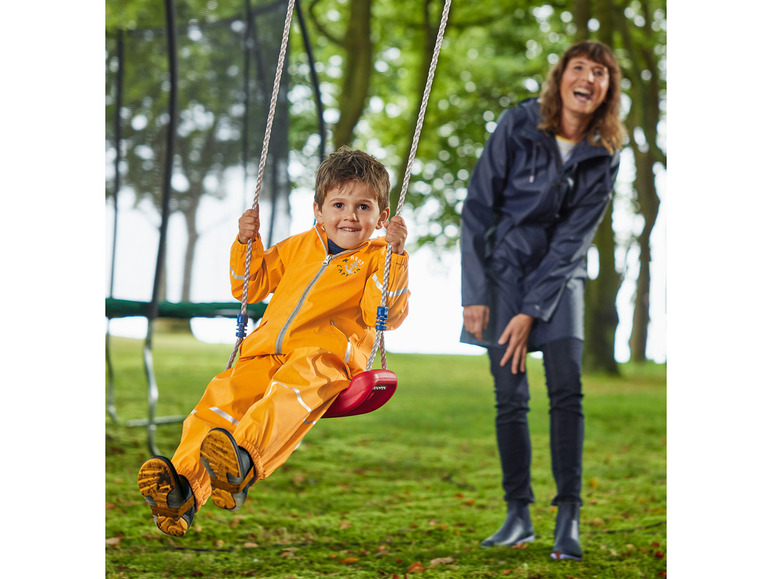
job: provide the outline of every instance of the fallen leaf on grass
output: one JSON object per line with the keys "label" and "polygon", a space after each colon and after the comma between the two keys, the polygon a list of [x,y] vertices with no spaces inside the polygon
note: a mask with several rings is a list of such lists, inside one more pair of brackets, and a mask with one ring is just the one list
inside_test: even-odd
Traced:
{"label": "fallen leaf on grass", "polygon": [[454,559],[451,557],[443,557],[439,558],[436,558],[430,561],[430,566],[433,566],[441,564],[449,564],[454,562]]}
{"label": "fallen leaf on grass", "polygon": [[421,562],[417,561],[410,564],[407,569],[407,573],[415,573],[424,572],[426,569]]}
{"label": "fallen leaf on grass", "polygon": [[344,529],[348,528],[352,526],[352,523],[348,521],[344,520],[342,520],[339,525],[339,529]]}
{"label": "fallen leaf on grass", "polygon": [[360,559],[353,557],[348,557],[341,560],[341,563],[346,564],[351,564],[356,562]]}
{"label": "fallen leaf on grass", "polygon": [[258,547],[258,544],[254,542],[247,542],[242,546],[245,548],[254,548]]}
{"label": "fallen leaf on grass", "polygon": [[121,537],[112,537],[107,539],[106,540],[106,544],[109,545],[117,545],[121,542]]}

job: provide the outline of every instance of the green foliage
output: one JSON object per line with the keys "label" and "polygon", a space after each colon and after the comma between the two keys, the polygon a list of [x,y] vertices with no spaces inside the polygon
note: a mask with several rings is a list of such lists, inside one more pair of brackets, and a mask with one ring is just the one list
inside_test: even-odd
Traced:
{"label": "green foliage", "polygon": [[[244,127],[244,66],[243,39],[246,30],[242,4],[234,8],[225,3],[209,2],[177,2],[176,7],[177,34],[178,110],[174,163],[173,193],[170,210],[194,214],[201,196],[205,194],[219,198],[224,196],[224,174],[227,169],[242,164],[242,133],[247,130],[263,136],[266,115],[253,119],[249,128]],[[120,33],[125,42],[122,105],[122,183],[134,190],[137,204],[145,197],[160,205],[169,121],[170,67],[166,50],[163,3],[128,2],[108,10],[107,65],[108,88],[106,118],[108,130],[112,130],[117,98],[113,79],[118,72],[117,39]],[[273,67],[267,85],[269,94],[276,60],[275,53],[263,66]],[[253,80],[248,88],[250,95],[267,88]],[[115,157],[114,142],[107,140],[108,155]],[[259,150],[253,143],[249,152],[252,159],[259,156]],[[217,18],[217,25],[210,24]]]}
{"label": "green foliage", "polygon": [[[471,3],[458,2],[453,5],[407,199],[407,208],[415,213],[420,227],[411,237],[420,245],[452,246],[458,241],[460,208],[472,170],[492,128],[503,110],[530,96],[537,96],[544,77],[559,55],[574,39],[577,31],[572,2],[557,0],[540,6],[527,0],[482,1]],[[396,173],[406,158],[412,136],[414,118],[424,84],[424,57],[436,34],[443,1],[373,0],[372,43],[375,69],[370,81],[369,103],[358,124],[352,145],[365,149],[381,158],[394,172],[395,189],[400,186],[403,175]],[[614,28],[610,35],[591,18],[590,36],[610,36],[624,70],[629,104],[645,101],[636,83],[652,78],[659,84],[655,93],[663,103],[665,98],[666,17],[664,1],[615,0],[603,26]],[[342,44],[351,2],[344,0],[317,0],[301,3],[309,28],[327,119],[327,140],[340,113],[341,82],[346,64]],[[312,92],[309,65],[296,17],[290,53],[291,148],[293,159],[308,172],[292,176],[295,186],[312,186],[319,151],[318,120]],[[152,0],[106,1],[106,28],[109,36],[119,29],[156,28],[162,33],[164,18],[163,3]],[[189,0],[175,3],[179,22],[203,23],[242,15],[245,2],[234,0]],[[208,77],[239,65],[241,56],[189,53],[185,65],[194,77]],[[239,163],[236,130],[232,139],[219,140],[216,153],[198,146],[195,156],[201,160],[216,157],[214,177],[221,179],[223,169]],[[188,101],[220,119],[229,112],[215,109],[221,95],[189,94],[181,90],[184,111]],[[129,84],[143,102],[162,106],[149,77]],[[658,118],[629,123],[653,146],[657,144]],[[166,70],[165,55],[157,51],[144,54],[148,69]],[[193,183],[211,170],[207,166],[185,174]],[[164,150],[160,135],[152,140],[155,156]],[[139,188],[142,194],[157,195],[151,188]],[[142,183],[139,173],[128,180]],[[255,7],[266,2],[251,1]]]}
{"label": "green foliage", "polygon": [[[132,30],[146,28],[163,28],[165,24],[165,2],[157,0],[105,0],[106,29],[108,33],[114,33],[118,30]],[[174,7],[178,18],[182,20],[197,19],[201,22],[210,22],[242,12],[244,8],[244,0],[185,0],[184,2],[176,1]],[[262,2],[253,0],[253,5],[257,5]]]}
{"label": "green foliage", "polygon": [[[431,244],[439,248],[453,246],[458,242],[460,211],[470,174],[489,135],[502,112],[524,98],[538,96],[544,77],[563,51],[576,39],[577,29],[572,2],[556,1],[540,5],[524,0],[453,3],[407,198],[407,207],[418,221],[418,230],[410,234],[416,245]],[[398,172],[407,156],[413,132],[413,125],[424,85],[424,59],[435,38],[443,0],[373,2],[372,40],[375,71],[371,78],[369,107],[364,111],[351,144],[375,154],[394,170],[395,197],[404,175]],[[616,0],[609,9],[612,16],[599,23],[600,14],[592,12],[588,30],[591,38],[607,37],[605,26],[612,29],[613,47],[624,68],[626,103],[643,101],[631,79],[648,78],[651,67],[664,70],[666,33],[665,2],[642,3],[636,0]],[[345,26],[349,3],[341,0],[317,0],[311,3],[312,37],[326,110],[333,121],[339,116],[340,82],[347,60],[338,40]],[[312,135],[316,127],[309,117],[315,113],[302,90],[292,109],[292,148],[305,167],[314,167],[319,141]],[[630,122],[631,132],[636,126],[654,143],[657,137],[658,119],[644,124]],[[664,74],[653,76],[661,84],[659,94],[653,97],[665,102]],[[307,82],[308,78],[298,74],[292,77],[296,86]],[[633,59],[648,59],[642,65],[632,66]],[[302,183],[307,185],[312,177],[302,176]],[[308,70],[296,64],[295,73]]]}
{"label": "green foliage", "polygon": [[[586,427],[584,493],[581,527],[585,561],[556,563],[549,558],[555,510],[548,505],[555,491],[549,467],[548,407],[539,360],[528,359],[532,394],[533,484],[537,501],[532,510],[538,540],[522,549],[479,549],[479,541],[497,529],[503,518],[498,457],[495,444],[492,383],[484,356],[389,355],[389,365],[401,378],[398,393],[383,409],[364,416],[320,421],[285,465],[251,489],[246,505],[236,513],[223,512],[209,503],[200,510],[188,535],[178,540],[158,532],[136,486],[136,472],[148,456],[144,429],[106,423],[106,576],[111,578],[174,577],[402,577],[424,569],[426,577],[658,577],[666,569],[665,368],[657,365],[623,366],[621,378],[585,377]],[[231,346],[202,344],[186,336],[157,334],[154,346],[161,414],[184,414],[195,405],[209,379],[224,368]],[[117,406],[122,419],[142,417],[147,411],[140,342],[113,337]],[[161,451],[171,455],[179,439],[180,424],[158,426],[157,439]]]}

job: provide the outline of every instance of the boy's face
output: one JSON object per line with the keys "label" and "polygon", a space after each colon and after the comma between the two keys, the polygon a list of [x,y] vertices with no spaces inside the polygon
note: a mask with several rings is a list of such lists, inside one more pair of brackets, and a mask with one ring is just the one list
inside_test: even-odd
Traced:
{"label": "boy's face", "polygon": [[317,222],[323,225],[327,233],[328,238],[341,248],[352,249],[365,243],[372,235],[375,229],[383,227],[389,215],[389,207],[380,212],[375,193],[364,183],[354,181],[328,191],[321,207],[315,202],[314,207],[314,212]]}

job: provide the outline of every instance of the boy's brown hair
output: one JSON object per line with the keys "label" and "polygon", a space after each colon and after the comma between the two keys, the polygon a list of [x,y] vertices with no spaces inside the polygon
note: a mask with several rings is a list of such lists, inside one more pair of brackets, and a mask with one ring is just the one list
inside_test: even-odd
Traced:
{"label": "boy's brown hair", "polygon": [[361,182],[368,186],[375,194],[380,212],[389,207],[390,180],[385,166],[374,158],[362,151],[343,146],[328,156],[321,164],[316,175],[314,202],[321,207],[327,194],[331,189],[353,182]]}

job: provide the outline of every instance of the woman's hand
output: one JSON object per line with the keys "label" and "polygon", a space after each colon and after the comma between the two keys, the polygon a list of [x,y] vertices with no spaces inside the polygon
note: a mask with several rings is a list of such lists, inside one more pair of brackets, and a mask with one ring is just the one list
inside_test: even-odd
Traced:
{"label": "woman's hand", "polygon": [[463,308],[464,329],[473,335],[479,340],[483,340],[482,331],[487,328],[489,321],[489,307],[485,305],[470,305]]}
{"label": "woman's hand", "polygon": [[507,345],[505,353],[501,360],[500,365],[503,367],[510,358],[512,358],[512,373],[517,374],[520,372],[525,372],[525,364],[526,360],[528,339],[534,318],[529,315],[520,313],[513,317],[507,325],[504,331],[497,342],[501,345]]}
{"label": "woman's hand", "polygon": [[258,210],[247,209],[239,219],[238,224],[239,227],[238,240],[241,244],[247,244],[250,239],[256,239],[258,235],[260,226],[259,213],[259,207]]}

